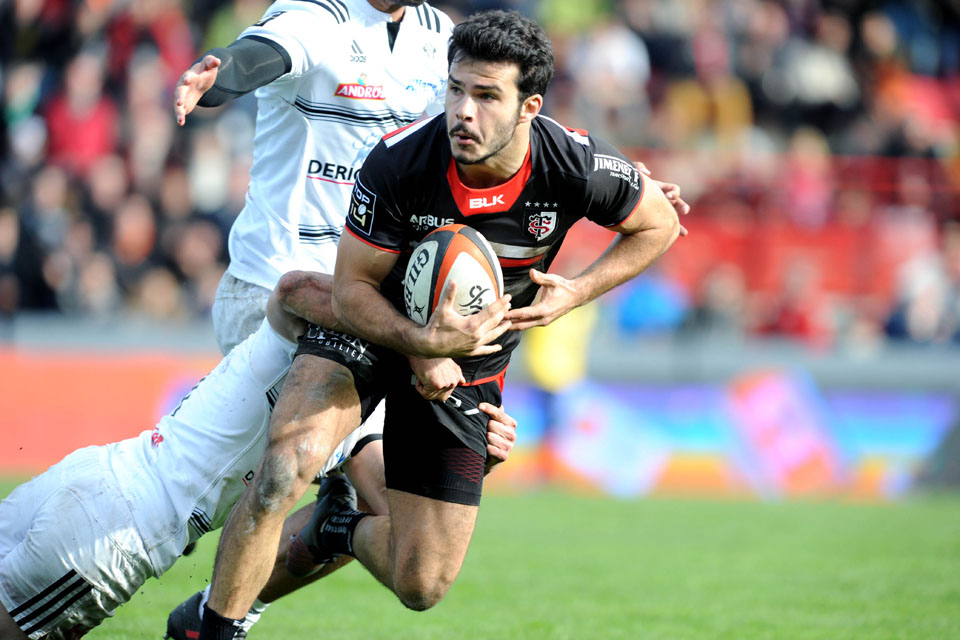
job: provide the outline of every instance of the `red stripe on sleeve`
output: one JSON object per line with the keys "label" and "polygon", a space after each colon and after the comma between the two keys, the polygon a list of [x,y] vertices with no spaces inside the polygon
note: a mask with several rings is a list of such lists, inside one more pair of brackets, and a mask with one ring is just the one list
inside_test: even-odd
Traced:
{"label": "red stripe on sleeve", "polygon": [[351,235],[360,241],[374,248],[382,251],[397,254],[399,254],[403,251],[386,248],[378,245],[361,237],[348,226],[344,226],[345,230]]}

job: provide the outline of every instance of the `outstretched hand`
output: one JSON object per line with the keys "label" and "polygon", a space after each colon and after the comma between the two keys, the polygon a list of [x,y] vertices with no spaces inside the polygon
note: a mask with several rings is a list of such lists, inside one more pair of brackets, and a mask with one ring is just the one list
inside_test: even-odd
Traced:
{"label": "outstretched hand", "polygon": [[500,351],[501,345],[491,344],[510,328],[511,322],[503,320],[510,307],[510,295],[503,296],[478,313],[467,316],[461,315],[454,307],[456,292],[456,282],[450,282],[438,305],[424,329],[426,338],[421,355],[432,357],[443,356],[452,358],[470,356],[488,355]]}
{"label": "outstretched hand", "polygon": [[[651,171],[647,168],[643,162],[636,161],[634,164],[638,171],[651,178],[653,182],[659,186],[679,216],[687,215],[692,207],[680,197],[680,188],[677,184],[659,181],[652,177]],[[681,224],[680,227],[680,236],[686,236],[690,232]]]}
{"label": "outstretched hand", "polygon": [[514,309],[506,314],[506,319],[511,322],[510,331],[521,331],[532,327],[548,325],[574,308],[579,304],[575,287],[571,281],[556,274],[544,273],[535,269],[530,269],[530,277],[532,281],[541,287],[540,301],[533,305]]}
{"label": "outstretched hand", "polygon": [[174,108],[175,115],[178,125],[183,126],[187,115],[192,112],[203,95],[207,91],[215,84],[219,67],[221,63],[220,59],[212,55],[206,55],[182,74],[176,86],[174,94],[175,99]]}

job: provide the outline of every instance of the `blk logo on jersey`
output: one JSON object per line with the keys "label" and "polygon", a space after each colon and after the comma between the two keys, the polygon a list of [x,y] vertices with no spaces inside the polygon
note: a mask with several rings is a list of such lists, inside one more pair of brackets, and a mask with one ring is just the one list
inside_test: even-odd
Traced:
{"label": "blk logo on jersey", "polygon": [[364,187],[358,179],[355,184],[352,192],[348,215],[353,224],[367,235],[371,235],[376,199],[376,194]]}
{"label": "blk logo on jersey", "polygon": [[[524,212],[524,228],[538,241],[543,240],[552,234],[556,228],[558,215],[555,208],[558,203],[533,203],[527,202]],[[553,210],[545,210],[541,207],[551,207],[552,204]]]}
{"label": "blk logo on jersey", "polygon": [[471,210],[476,209],[482,209],[499,205],[504,206],[504,194],[499,194],[491,197],[469,198],[469,207]]}
{"label": "blk logo on jersey", "polygon": [[337,88],[334,95],[337,97],[362,100],[385,100],[386,98],[384,89],[382,85],[370,85],[366,84],[366,77],[363,73],[356,83],[340,83]]}

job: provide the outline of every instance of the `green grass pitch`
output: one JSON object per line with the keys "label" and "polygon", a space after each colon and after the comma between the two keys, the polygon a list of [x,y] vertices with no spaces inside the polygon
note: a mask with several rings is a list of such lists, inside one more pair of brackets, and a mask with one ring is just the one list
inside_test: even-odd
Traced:
{"label": "green grass pitch", "polygon": [[[250,635],[251,640],[279,638],[396,639],[647,639],[651,640],[776,639],[960,639],[960,495],[917,498],[894,504],[851,504],[836,502],[774,502],[588,498],[546,492],[523,495],[492,495],[485,497],[474,539],[461,575],[444,601],[430,612],[408,612],[356,564],[273,605]],[[168,611],[209,579],[216,534],[202,540],[198,552],[186,558],[159,580],[150,580],[129,604],[88,636],[92,640],[161,638]],[[0,495],[6,495],[14,484],[0,484]]]}

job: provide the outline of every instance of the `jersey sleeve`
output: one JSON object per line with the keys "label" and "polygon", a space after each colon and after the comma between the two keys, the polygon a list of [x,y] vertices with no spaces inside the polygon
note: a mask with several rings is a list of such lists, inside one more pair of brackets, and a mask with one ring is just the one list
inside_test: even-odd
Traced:
{"label": "jersey sleeve", "polygon": [[250,37],[268,40],[282,48],[290,59],[290,70],[287,76],[300,77],[324,58],[323,44],[330,41],[323,36],[345,20],[344,15],[335,11],[334,3],[293,2],[289,0],[280,0],[271,5],[260,20],[243,31],[239,37],[244,38]]}
{"label": "jersey sleeve", "polygon": [[381,141],[365,160],[357,176],[348,207],[345,226],[347,231],[362,241],[376,248],[394,253],[399,253],[404,249],[405,229],[397,200],[397,181],[395,168],[391,166],[388,147]]}
{"label": "jersey sleeve", "polygon": [[644,184],[639,172],[630,160],[614,147],[608,143],[591,138],[591,153],[589,159],[586,204],[586,217],[597,224],[607,227],[617,226],[627,220],[643,198]]}

